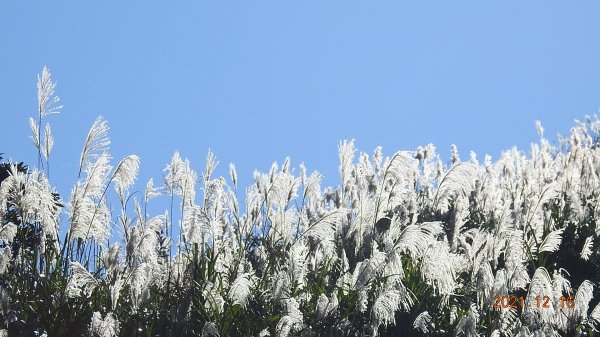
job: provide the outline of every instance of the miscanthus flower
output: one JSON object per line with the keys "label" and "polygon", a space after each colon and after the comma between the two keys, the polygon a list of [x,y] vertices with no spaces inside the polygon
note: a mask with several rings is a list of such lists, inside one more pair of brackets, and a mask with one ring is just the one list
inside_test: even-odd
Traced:
{"label": "miscanthus flower", "polygon": [[291,298],[283,301],[284,311],[284,315],[279,321],[276,328],[277,333],[276,335],[281,337],[288,336],[294,331],[298,330],[302,327],[303,321],[303,314],[299,309],[299,305],[295,299]]}
{"label": "miscanthus flower", "polygon": [[250,273],[245,273],[238,276],[232,283],[229,290],[228,294],[228,298],[235,304],[239,304],[245,308],[251,296],[251,292],[254,285],[253,283],[256,282],[256,277]]}
{"label": "miscanthus flower", "polygon": [[82,266],[79,262],[72,262],[71,264],[72,274],[68,281],[67,286],[66,292],[68,297],[72,297],[89,296],[92,292],[99,284],[98,280],[94,276],[90,274],[88,270]]}
{"label": "miscanthus flower", "polygon": [[119,322],[112,313],[107,313],[103,319],[100,312],[94,312],[90,323],[89,330],[91,336],[98,337],[115,337],[119,335],[120,328],[120,324]]}
{"label": "miscanthus flower", "polygon": [[139,168],[140,159],[135,155],[129,155],[122,160],[116,167],[112,177],[112,181],[114,182],[115,189],[120,197],[124,196],[125,191],[132,186],[136,179]]}
{"label": "miscanthus flower", "polygon": [[195,198],[195,186],[197,179],[197,174],[190,168],[190,164],[188,160],[182,160],[178,152],[175,152],[170,163],[164,170],[165,174],[164,178],[165,182],[165,187],[169,194],[181,196],[183,205],[191,205]]}
{"label": "miscanthus flower", "polygon": [[413,324],[414,328],[419,330],[424,333],[429,333],[430,329],[434,329],[435,327],[431,322],[432,318],[428,311],[425,311],[418,315]]}
{"label": "miscanthus flower", "polygon": [[[19,171],[16,164],[10,166],[9,176],[2,183],[0,187],[0,203],[6,207],[0,211],[0,215],[5,215],[8,210],[14,207],[18,209],[21,217],[19,220],[24,223],[39,225],[44,234],[41,238],[44,245],[47,237],[52,240],[56,240],[58,235],[60,208],[60,200],[42,171],[34,170],[30,173]],[[12,241],[16,233],[17,228],[14,223],[8,222],[0,225],[0,239],[7,241]]]}
{"label": "miscanthus flower", "polygon": [[98,118],[94,123],[88,134],[80,159],[80,174],[85,172],[85,177],[79,180],[73,188],[68,206],[70,225],[70,238],[76,238],[86,240],[90,238],[100,241],[106,240],[110,233],[109,225],[110,217],[110,212],[106,203],[105,195],[110,171],[111,171],[110,156],[107,151],[110,143],[107,136],[108,125],[102,118]]}

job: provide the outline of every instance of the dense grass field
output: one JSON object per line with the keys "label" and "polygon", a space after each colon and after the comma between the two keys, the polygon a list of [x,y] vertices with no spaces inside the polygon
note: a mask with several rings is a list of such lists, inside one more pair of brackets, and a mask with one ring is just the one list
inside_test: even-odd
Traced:
{"label": "dense grass field", "polygon": [[[108,122],[99,117],[91,127],[79,158],[80,174],[69,195],[58,195],[47,177],[53,142],[47,116],[61,112],[50,73],[45,67],[38,79],[38,115],[30,121],[38,163],[0,162],[0,336],[495,336],[598,336],[600,317],[598,286],[600,279],[600,120],[587,117],[573,126],[570,134],[555,141],[545,139],[542,125],[538,124],[539,141],[526,152],[509,148],[495,163],[488,157],[461,158],[454,146],[448,163],[441,160],[434,145],[384,155],[379,147],[370,153],[358,152],[352,140],[339,142],[339,181],[338,187],[321,187],[322,176],[286,160],[255,176],[251,186],[238,186],[236,167],[230,164],[229,177],[215,177],[216,157],[209,151],[204,169],[196,171],[176,152],[164,169],[162,181],[148,181],[142,191],[133,190],[140,162],[135,154],[114,161],[109,152]],[[159,214],[149,214],[147,206],[167,196]]]}

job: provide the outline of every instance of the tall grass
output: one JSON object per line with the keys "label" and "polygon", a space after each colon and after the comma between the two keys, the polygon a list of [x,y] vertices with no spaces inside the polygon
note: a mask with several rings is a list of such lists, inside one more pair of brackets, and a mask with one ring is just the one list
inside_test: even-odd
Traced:
{"label": "tall grass", "polygon": [[[289,158],[279,165],[275,162],[268,173],[255,173],[253,183],[244,190],[239,189],[235,165],[230,165],[230,178],[214,176],[217,158],[209,151],[202,174],[196,172],[188,160],[175,153],[163,172],[163,183],[147,182],[144,191],[132,193],[141,160],[133,154],[112,165],[107,122],[99,117],[92,126],[81,152],[79,176],[67,201],[57,194],[48,180],[52,138],[49,125],[41,131],[44,118],[59,110],[50,73],[45,67],[38,81],[38,117],[30,120],[32,139],[38,152],[38,166],[32,169],[12,162],[0,165],[0,266],[1,336],[427,336],[595,336],[600,318],[597,289],[600,273],[599,206],[600,179],[599,120],[588,118],[575,124],[569,136],[560,138],[555,146],[543,136],[543,128],[538,124],[540,139],[527,154],[515,148],[505,151],[496,163],[487,155],[481,163],[474,153],[464,162],[453,145],[451,162],[443,163],[433,145],[396,153],[386,158],[379,147],[371,154],[357,153],[354,141],[339,142],[340,186],[321,188],[322,176],[301,166],[294,168]],[[148,214],[147,206],[159,195],[168,195],[163,214]],[[513,307],[494,308],[496,296],[514,296],[522,301]],[[116,210],[109,209],[107,199],[112,194],[119,202]],[[61,214],[66,214],[67,230],[59,234]],[[245,202],[238,202],[238,193],[244,193]],[[547,308],[538,302],[548,296]]]}

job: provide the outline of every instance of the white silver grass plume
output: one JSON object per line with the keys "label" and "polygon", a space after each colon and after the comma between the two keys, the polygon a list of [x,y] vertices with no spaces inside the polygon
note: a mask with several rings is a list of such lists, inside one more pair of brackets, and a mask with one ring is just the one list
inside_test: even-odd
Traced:
{"label": "white silver grass plume", "polygon": [[460,157],[458,149],[456,145],[452,143],[451,148],[451,159],[452,165],[456,165],[456,164],[460,163]]}
{"label": "white silver grass plume", "polygon": [[512,335],[514,330],[519,327],[520,323],[517,308],[509,308],[501,310],[500,324],[500,330],[508,336]]}
{"label": "white silver grass plume", "polygon": [[415,322],[414,320],[413,326],[414,328],[419,330],[423,333],[427,334],[430,330],[431,329],[435,329],[435,325],[431,322],[432,318],[428,311],[424,311],[416,317]]}
{"label": "white silver grass plume", "polygon": [[[303,174],[302,184],[304,187],[303,198],[307,199],[316,198],[320,196],[321,185],[321,181],[323,177],[318,171],[314,171],[306,178]],[[301,165],[301,169],[305,166]]]}
{"label": "white silver grass plume", "polygon": [[547,234],[543,241],[542,242],[539,249],[539,252],[553,252],[557,250],[562,240],[562,235],[564,231],[565,230],[561,228],[561,229],[553,231]]}
{"label": "white silver grass plume", "polygon": [[598,324],[600,324],[600,303],[596,305],[596,306],[592,311],[590,315],[590,319],[591,318]]}
{"label": "white silver grass plume", "polygon": [[58,114],[62,108],[62,106],[56,104],[60,101],[59,97],[55,95],[55,91],[56,83],[52,79],[51,73],[48,68],[44,66],[41,77],[38,75],[37,87],[38,105],[38,112],[40,117],[44,117],[50,114]]}
{"label": "white silver grass plume", "polygon": [[302,327],[303,323],[303,315],[299,308],[299,303],[293,298],[283,300],[284,310],[284,315],[279,321],[276,328],[277,333],[276,336],[281,337],[285,337],[290,336],[291,333],[297,331]]}
{"label": "white silver grass plume", "polygon": [[128,228],[128,240],[126,244],[127,261],[136,264],[147,264],[150,266],[155,266],[158,262],[158,255],[157,250],[159,246],[159,242],[158,233],[164,228],[166,221],[165,215],[160,215],[152,218],[145,223]]}
{"label": "white silver grass plume", "polygon": [[40,132],[38,124],[38,122],[31,117],[28,119],[30,128],[31,128],[32,134],[30,137],[31,138],[34,145],[37,149],[41,150],[40,137]]}
{"label": "white silver grass plume", "polygon": [[526,224],[530,224],[535,228],[543,228],[543,224],[539,223],[544,219],[541,218],[544,205],[556,198],[561,190],[560,183],[559,181],[554,181],[550,183],[543,186],[539,192],[538,200],[532,200],[533,204],[528,213],[526,219]]}
{"label": "white silver grass plume", "polygon": [[543,296],[550,297],[553,293],[552,281],[546,269],[540,266],[535,272],[530,284],[527,296],[525,300],[525,313],[531,324],[544,323],[552,323],[554,314],[555,306],[552,301],[548,301],[547,306],[549,308],[542,308],[542,304],[546,304]]}
{"label": "white silver grass plume", "polygon": [[571,314],[572,322],[578,322],[580,318],[585,320],[588,316],[589,304],[593,296],[593,290],[594,286],[592,282],[585,280],[581,284],[577,290],[574,299],[575,305],[573,309]]}
{"label": "white silver grass plume", "polygon": [[68,298],[69,296],[71,298],[83,296],[89,296],[92,292],[99,284],[98,280],[92,275],[78,262],[71,262],[72,275],[69,279],[66,290]]}
{"label": "white silver grass plume", "polygon": [[42,154],[46,160],[48,160],[54,144],[54,140],[49,123],[46,123],[44,133],[44,140],[42,148]]}
{"label": "white silver grass plume", "polygon": [[312,262],[311,270],[325,267],[325,263],[331,263],[332,260],[328,260],[325,256],[322,257],[319,250],[316,251],[309,257],[309,246],[303,242],[305,241],[296,241],[291,247],[287,263],[288,265],[288,274],[292,284],[296,284],[296,286],[300,288],[305,286],[306,280],[306,274],[309,268],[309,258]]}
{"label": "white silver grass plume", "polygon": [[135,181],[138,173],[140,160],[138,156],[134,155],[129,155],[119,162],[113,174],[112,179],[115,185],[115,188],[119,194],[131,187]]}
{"label": "white silver grass plume", "polygon": [[217,285],[207,281],[203,290],[203,295],[206,300],[205,305],[205,309],[209,310],[213,314],[221,314],[223,311],[225,303],[225,299],[223,298]]}
{"label": "white silver grass plume", "polygon": [[233,184],[234,188],[237,188],[237,180],[238,182],[237,171],[235,165],[232,163],[230,163],[229,166],[230,178]]}
{"label": "white silver grass plume", "polygon": [[50,125],[46,122],[42,136],[42,125],[44,117],[45,117],[51,114],[58,114],[63,106],[56,104],[60,101],[59,97],[54,94],[56,83],[52,81],[51,75],[47,67],[44,66],[41,78],[39,74],[37,83],[38,91],[38,118],[36,122],[33,118],[29,118],[29,122],[32,133],[30,137],[38,151],[39,159],[40,161],[42,156],[47,162],[54,143],[54,139],[52,135]]}
{"label": "white silver grass plume", "polygon": [[422,257],[428,249],[429,245],[436,241],[436,236],[442,231],[441,222],[428,222],[416,225],[409,225],[403,229],[398,226],[392,226],[390,230],[390,237],[395,238],[394,247],[400,252],[408,251],[414,256],[418,258]]}
{"label": "white silver grass plume", "polygon": [[270,290],[272,298],[276,300],[282,300],[289,297],[292,284],[292,282],[290,274],[283,270],[279,270],[271,279],[271,288]]}
{"label": "white silver grass plume", "polygon": [[236,278],[231,285],[227,297],[235,304],[240,304],[244,309],[248,302],[251,297],[251,290],[255,281],[255,276],[251,273],[243,273]]}
{"label": "white silver grass plume", "polygon": [[109,286],[110,291],[111,301],[112,310],[115,310],[117,306],[124,284],[125,286],[125,282],[124,280],[120,278],[116,280],[114,284]]}
{"label": "white silver grass plume", "polygon": [[211,180],[211,177],[214,171],[218,165],[219,163],[216,158],[216,157],[213,152],[209,149],[206,159],[206,164],[204,174],[204,180],[207,181]]}
{"label": "white silver grass plume", "polygon": [[395,313],[401,308],[408,310],[412,304],[410,298],[406,292],[402,292],[400,289],[387,289],[379,293],[373,305],[373,314],[374,320],[373,331],[377,331],[380,325],[386,326],[390,324],[395,324]]}
{"label": "white silver grass plume", "polygon": [[322,319],[326,317],[336,310],[339,304],[336,293],[334,292],[329,300],[326,294],[321,294],[318,299],[316,307],[316,312],[318,319]]}
{"label": "white silver grass plume", "polygon": [[445,211],[446,202],[449,198],[461,195],[464,196],[468,196],[468,194],[474,187],[475,180],[478,175],[477,166],[471,163],[461,163],[454,166],[448,170],[439,183],[437,191],[434,200],[434,206],[443,211]]}
{"label": "white silver grass plume", "polygon": [[104,195],[108,181],[108,175],[112,168],[110,164],[111,157],[109,153],[103,151],[103,153],[95,157],[97,159],[93,161],[87,161],[83,171],[86,173],[86,178],[81,187],[77,186],[75,187],[79,190],[75,190],[83,197],[98,199],[102,198]]}
{"label": "white silver grass plume", "polygon": [[322,247],[328,257],[332,258],[335,252],[335,246],[334,244],[336,229],[338,225],[346,215],[346,210],[342,208],[341,209],[337,209],[324,215],[321,219],[309,225],[304,232],[305,236],[314,240],[314,243]]}
{"label": "white silver grass plume", "polygon": [[109,130],[107,121],[104,120],[102,116],[99,116],[94,122],[86,138],[82,152],[80,156],[80,167],[83,168],[87,161],[91,160],[102,153],[107,151],[110,144],[110,141],[108,137],[108,130]]}
{"label": "white silver grass plume", "polygon": [[505,257],[506,261],[506,268],[509,281],[509,289],[516,289],[518,288],[523,289],[530,283],[530,277],[527,271],[525,263],[528,259],[526,256],[525,245],[523,238],[523,231],[519,230],[514,230],[506,241],[511,243],[506,245]]}
{"label": "white silver grass plume", "polygon": [[481,265],[477,273],[476,278],[477,300],[479,307],[489,306],[489,304],[493,298],[491,295],[491,291],[493,291],[494,281],[495,281],[492,269],[490,265],[486,260]]}
{"label": "white silver grass plume", "polygon": [[[70,238],[73,239],[75,238],[85,240],[92,239],[98,242],[104,242],[110,235],[110,212],[104,199],[97,201],[90,196],[80,195],[73,195],[69,206],[69,210],[71,219]],[[73,192],[77,192],[77,188]]]}
{"label": "white silver grass plume", "polygon": [[393,249],[387,252],[387,253],[383,275],[388,281],[393,282],[399,282],[404,275],[404,272],[402,264],[402,255],[396,250]]}
{"label": "white silver grass plume", "polygon": [[[569,303],[563,300],[568,297],[572,292],[571,285],[567,278],[562,275],[563,272],[569,274],[562,268],[558,270],[554,270],[552,282],[553,292],[552,297],[556,305],[554,320],[554,327],[564,331],[568,330],[573,324],[570,318],[574,308],[569,308],[568,304]],[[563,299],[561,302],[561,296]]]}
{"label": "white silver grass plume", "polygon": [[121,251],[120,243],[112,243],[106,251],[103,251],[100,258],[104,267],[106,271],[107,278],[112,278],[116,276],[121,270],[121,259],[120,255]]}
{"label": "white silver grass plume", "polygon": [[203,235],[207,235],[211,233],[210,220],[207,216],[204,207],[194,205],[184,206],[182,229],[186,242],[193,244],[199,244],[203,243]]}
{"label": "white silver grass plume", "polygon": [[359,265],[358,263],[354,271],[352,279],[353,279],[354,289],[360,290],[364,289],[379,272],[384,269],[385,265],[384,262],[386,258],[386,253],[379,251],[374,251],[370,259],[365,260]]}
{"label": "white silver grass plume", "polygon": [[342,189],[345,190],[347,185],[350,181],[353,164],[354,156],[356,151],[355,148],[355,140],[344,140],[338,144],[338,150],[340,163],[339,168],[340,175],[342,179]]}
{"label": "white silver grass plume", "polygon": [[154,273],[153,266],[148,263],[141,263],[133,268],[129,277],[130,293],[129,293],[133,309],[137,312],[142,304],[150,297],[150,288],[153,283],[157,281],[156,275]]}
{"label": "white silver grass plume", "polygon": [[[45,235],[48,235],[54,241],[57,237],[58,233],[60,209],[58,205],[61,201],[55,199],[55,191],[50,185],[48,180],[43,173],[37,169],[30,173],[20,172],[15,164],[10,166],[9,176],[2,183],[0,187],[0,204],[5,205],[11,204],[20,210],[21,220],[27,223],[38,223],[43,231],[45,241]],[[15,235],[16,229],[12,223],[7,223],[0,228],[0,239],[4,237],[7,241],[11,241]],[[4,206],[0,211],[0,215],[3,215],[5,211]]]}
{"label": "white silver grass plume", "polygon": [[505,269],[501,269],[496,272],[496,274],[494,280],[494,282],[490,296],[492,300],[496,296],[503,296],[504,294],[508,294],[508,280]]}
{"label": "white silver grass plume", "polygon": [[450,253],[447,245],[439,241],[433,243],[428,247],[421,263],[421,274],[428,284],[432,285],[435,290],[440,294],[449,294],[453,292],[457,285],[456,280],[456,273],[460,266],[464,262],[460,256]]}
{"label": "white silver grass plume", "polygon": [[12,261],[12,256],[10,249],[6,248],[4,248],[0,254],[0,276],[2,276],[8,271],[8,267],[9,267]]}
{"label": "white silver grass plume", "polygon": [[540,138],[543,138],[544,134],[544,129],[540,120],[536,120],[535,123],[536,129]]}
{"label": "white silver grass plume", "polygon": [[195,199],[195,186],[197,179],[197,173],[191,169],[189,160],[182,160],[178,152],[176,151],[173,156],[171,162],[163,171],[166,173],[165,178],[165,184],[167,191],[171,194],[180,196],[182,205],[192,205]]}
{"label": "white silver grass plume", "polygon": [[580,255],[582,259],[586,261],[589,260],[590,257],[592,253],[592,249],[594,244],[593,240],[593,236],[588,236],[585,241]]}
{"label": "white silver grass plume", "polygon": [[386,159],[383,170],[383,176],[380,180],[381,185],[389,183],[389,179],[393,179],[396,184],[400,185],[401,182],[408,181],[415,172],[417,168],[417,161],[413,157],[413,153],[406,151],[398,151],[390,158]]}
{"label": "white silver grass plume", "polygon": [[105,197],[109,173],[112,168],[110,164],[110,155],[107,151],[110,143],[107,133],[109,129],[106,122],[100,117],[97,118],[89,132],[80,157],[80,175],[83,171],[87,175],[83,181],[78,180],[72,191],[68,207],[70,226],[69,239],[77,238],[85,240],[89,238],[99,241],[103,241],[107,239],[110,233],[109,223],[110,219],[110,212],[106,204]]}
{"label": "white silver grass plume", "polygon": [[561,275],[564,272],[568,274],[565,270],[561,268],[560,270],[555,270],[553,274],[552,286],[553,286],[555,296],[558,298],[564,294],[567,294],[572,292],[571,284],[569,280]]}
{"label": "white silver grass plume", "polygon": [[108,313],[103,319],[100,312],[94,312],[91,321],[89,329],[91,336],[96,337],[118,337],[120,329],[120,324],[117,318],[111,313]]}
{"label": "white silver grass plume", "polygon": [[146,186],[144,193],[144,202],[147,203],[151,200],[161,195],[161,192],[159,188],[154,187],[154,182],[152,177],[147,183]]}

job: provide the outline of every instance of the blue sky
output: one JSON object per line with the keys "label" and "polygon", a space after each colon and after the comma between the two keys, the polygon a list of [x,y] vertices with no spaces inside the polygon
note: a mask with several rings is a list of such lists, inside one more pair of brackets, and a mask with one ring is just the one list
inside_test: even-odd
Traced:
{"label": "blue sky", "polygon": [[445,159],[452,143],[457,144],[462,157],[467,159],[470,150],[498,158],[500,151],[515,145],[525,150],[537,138],[534,122],[541,119],[551,140],[558,133],[567,134],[574,120],[597,113],[600,103],[600,1],[524,1],[294,1],[199,1],[159,3],[140,1],[73,2],[68,4],[44,1],[3,1],[0,6],[0,89],[1,113],[0,152],[13,159],[36,164],[36,152],[29,138],[28,117],[36,114],[36,76],[46,64],[52,72],[64,107],[61,115],[50,116],[56,140],[52,161],[52,180],[65,198],[76,177],[79,154],[89,127],[97,115],[103,115],[111,125],[112,153],[116,161],[130,153],[142,157],[141,181],[159,177],[176,149],[189,159],[196,170],[201,171],[209,147],[222,163],[217,173],[226,176],[228,162],[235,162],[242,185],[250,183],[254,168],[266,172],[273,161],[281,161],[287,156],[325,174],[325,184],[338,185],[337,141],[355,137],[359,149],[370,153],[379,144],[387,155],[433,142]]}

